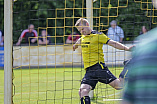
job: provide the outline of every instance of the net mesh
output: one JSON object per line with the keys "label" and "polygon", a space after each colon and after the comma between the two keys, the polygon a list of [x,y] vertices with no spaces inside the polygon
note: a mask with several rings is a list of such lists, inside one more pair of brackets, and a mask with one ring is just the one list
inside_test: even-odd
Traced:
{"label": "net mesh", "polygon": [[[86,18],[86,9],[93,9],[93,29],[103,32],[106,34],[112,20],[117,20],[119,26],[123,29],[125,33],[124,44],[130,46],[134,38],[139,35],[142,26],[145,26],[149,29],[153,28],[157,22],[157,16],[156,9],[152,5],[151,0],[96,0],[92,3],[94,8],[86,8],[86,0],[22,0],[18,0],[14,2],[13,15],[14,23],[13,21],[14,28],[13,32],[14,36],[14,43],[16,43],[22,31],[27,28],[28,24],[34,24],[35,28],[38,32],[37,43],[33,44],[24,44],[24,40],[20,46],[14,46],[13,51],[14,62],[13,75],[13,102],[16,104],[20,103],[27,104],[46,104],[79,104],[80,100],[78,92],[80,86],[80,82],[85,73],[82,60],[80,46],[74,53],[72,50],[72,44],[66,44],[66,40],[71,33],[75,32],[79,33],[74,26],[77,19],[82,18]],[[108,46],[103,46],[105,63],[109,66],[109,68],[117,78],[123,67],[122,62],[129,57],[130,53],[129,52],[121,51],[112,48]],[[107,85],[100,83],[98,83],[94,92],[94,97],[92,100],[92,104],[98,104],[102,103],[109,104],[117,104],[122,98],[122,91],[117,91]],[[44,38],[50,38],[51,42],[50,44],[42,45],[38,43],[40,37],[41,31],[45,28],[46,34],[50,34]]]}

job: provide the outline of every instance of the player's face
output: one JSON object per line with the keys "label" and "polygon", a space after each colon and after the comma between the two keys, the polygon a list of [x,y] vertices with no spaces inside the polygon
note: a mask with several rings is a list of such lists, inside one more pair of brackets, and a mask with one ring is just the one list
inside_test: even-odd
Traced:
{"label": "player's face", "polygon": [[90,34],[91,32],[91,30],[89,26],[87,24],[86,26],[82,24],[80,24],[77,28],[80,33],[84,35]]}
{"label": "player's face", "polygon": [[30,25],[29,30],[31,32],[34,30],[34,26],[32,25]]}

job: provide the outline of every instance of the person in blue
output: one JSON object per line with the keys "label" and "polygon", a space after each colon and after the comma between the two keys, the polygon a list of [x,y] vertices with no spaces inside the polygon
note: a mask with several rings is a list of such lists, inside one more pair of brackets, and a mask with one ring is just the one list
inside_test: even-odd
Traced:
{"label": "person in blue", "polygon": [[124,37],[124,33],[122,28],[118,26],[117,27],[117,22],[114,20],[110,22],[111,27],[109,27],[107,34],[108,37],[113,40],[118,42],[122,42]]}
{"label": "person in blue", "polygon": [[46,30],[42,30],[41,33],[41,37],[40,37],[38,42],[40,43],[38,44],[45,45],[46,45],[51,43],[51,41],[50,37],[46,37],[51,35],[48,35],[48,34]]}
{"label": "person in blue", "polygon": [[0,30],[0,46],[3,46],[4,44],[4,34],[2,30]]}

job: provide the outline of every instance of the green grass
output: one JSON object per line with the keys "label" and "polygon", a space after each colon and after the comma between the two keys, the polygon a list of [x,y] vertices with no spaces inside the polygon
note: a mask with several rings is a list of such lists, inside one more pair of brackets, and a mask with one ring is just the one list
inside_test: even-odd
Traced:
{"label": "green grass", "polygon": [[[80,104],[78,92],[80,85],[80,81],[84,75],[85,71],[83,69],[79,68],[49,68],[47,69],[32,69],[14,70],[14,78],[13,82],[15,87],[13,87],[15,92],[12,93],[14,93],[13,100],[15,104],[65,104]],[[96,88],[95,89],[94,99],[90,100],[93,102],[90,104],[116,104],[119,102],[117,101],[102,101],[106,99],[111,99],[120,98],[121,96],[120,91],[117,91],[112,88],[108,85],[98,83]],[[4,83],[4,71],[0,70],[1,81],[0,86],[0,100],[0,104],[2,104],[4,100],[3,99],[4,87],[3,89]],[[110,68],[114,75],[118,76],[121,71],[121,68],[117,68],[116,70],[112,68]]]}

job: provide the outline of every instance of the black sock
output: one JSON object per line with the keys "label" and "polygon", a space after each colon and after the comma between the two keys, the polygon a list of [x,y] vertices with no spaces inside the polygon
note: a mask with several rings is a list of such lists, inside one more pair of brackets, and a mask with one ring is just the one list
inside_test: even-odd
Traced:
{"label": "black sock", "polygon": [[89,96],[85,96],[81,98],[81,104],[91,104],[90,101],[90,97]]}

